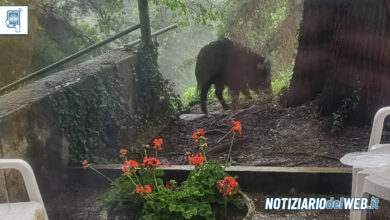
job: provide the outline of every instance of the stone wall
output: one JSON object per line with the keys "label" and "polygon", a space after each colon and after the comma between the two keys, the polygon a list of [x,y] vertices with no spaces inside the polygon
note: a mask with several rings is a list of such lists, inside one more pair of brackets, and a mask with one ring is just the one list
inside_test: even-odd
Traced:
{"label": "stone wall", "polygon": [[[120,91],[120,97],[114,96],[108,96],[122,101],[125,111],[130,114],[133,112],[133,81],[135,58],[134,54],[121,50],[117,50],[95,58],[66,70],[58,72],[33,82],[0,97],[0,158],[20,158],[26,160],[33,167],[42,195],[48,196],[62,187],[65,180],[64,171],[69,161],[69,149],[71,141],[58,116],[58,112],[61,112],[61,105],[55,109],[52,100],[60,100],[69,89],[78,91],[76,101],[80,100],[80,106],[93,101],[89,99],[97,89],[97,82],[105,82],[114,79],[121,82]],[[27,198],[21,177],[15,170],[0,171],[0,203],[6,201],[23,201]],[[119,128],[109,135],[116,138],[131,139],[129,132],[126,128]]]}

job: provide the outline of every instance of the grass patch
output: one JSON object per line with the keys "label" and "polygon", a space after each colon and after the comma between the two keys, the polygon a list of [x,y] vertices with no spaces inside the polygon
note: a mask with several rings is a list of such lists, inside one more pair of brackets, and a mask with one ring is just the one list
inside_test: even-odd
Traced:
{"label": "grass patch", "polygon": [[[292,71],[293,70],[289,69],[287,70],[279,73],[274,76],[271,83],[273,94],[275,97],[278,93],[279,94],[283,87],[288,87],[292,76]],[[182,98],[183,107],[186,108],[200,103],[199,93],[198,92],[197,87],[190,87],[183,93]],[[208,104],[214,103],[219,101],[215,95],[215,89],[213,85],[208,92],[207,101]],[[223,94],[223,96],[228,103],[232,102],[231,101],[231,97],[229,93],[227,88],[225,88]],[[251,97],[255,100],[259,99],[261,95],[261,92],[260,94],[254,93],[256,92],[251,91]],[[245,97],[241,92],[240,96],[240,100],[241,100]]]}
{"label": "grass patch", "polygon": [[[184,108],[192,106],[195,104],[196,104],[200,103],[200,99],[197,87],[190,87],[188,90],[183,93],[182,100],[183,106]],[[214,86],[212,86],[209,91],[207,97],[207,103],[209,104],[214,103],[219,101],[215,95],[215,90]],[[223,92],[223,97],[226,99],[224,100],[230,101],[231,99],[227,88],[225,88]]]}
{"label": "grass patch", "polygon": [[292,76],[293,71],[289,69],[285,70],[286,71],[281,72],[274,77],[273,78],[271,82],[272,89],[273,91],[273,95],[278,95],[281,91],[283,87],[288,87]]}

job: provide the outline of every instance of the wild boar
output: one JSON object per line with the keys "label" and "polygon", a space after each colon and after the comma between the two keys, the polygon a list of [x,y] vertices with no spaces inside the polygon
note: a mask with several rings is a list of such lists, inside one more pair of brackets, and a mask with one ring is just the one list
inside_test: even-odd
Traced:
{"label": "wild boar", "polygon": [[207,108],[206,104],[207,100],[207,96],[210,86],[214,84],[215,88],[215,94],[224,109],[229,109],[222,95],[225,85],[229,88],[233,96],[233,102],[238,96],[239,92],[243,92],[244,94],[249,96],[249,90],[265,90],[267,94],[271,92],[271,85],[270,76],[271,67],[268,59],[255,53],[248,49],[234,43],[228,39],[219,39],[203,47],[198,54],[195,71],[198,87],[200,91],[201,109],[203,113],[207,114]]}

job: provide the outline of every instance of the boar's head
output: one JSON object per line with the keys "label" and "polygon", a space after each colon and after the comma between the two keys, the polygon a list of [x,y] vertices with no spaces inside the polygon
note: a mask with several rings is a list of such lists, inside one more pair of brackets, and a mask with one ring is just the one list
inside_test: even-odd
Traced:
{"label": "boar's head", "polygon": [[269,90],[270,92],[271,84],[271,66],[269,61],[266,57],[257,56],[257,58],[254,64],[252,64],[253,68],[253,73],[252,73],[247,81],[249,89],[256,90],[264,90],[268,93]]}

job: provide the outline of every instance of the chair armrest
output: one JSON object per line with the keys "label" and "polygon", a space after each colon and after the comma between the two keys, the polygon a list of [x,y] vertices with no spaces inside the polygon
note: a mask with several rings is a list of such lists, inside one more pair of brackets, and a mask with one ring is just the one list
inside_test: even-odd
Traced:
{"label": "chair armrest", "polygon": [[[0,159],[0,169],[17,169],[22,175],[27,191],[29,198],[31,201],[35,201],[41,203],[43,208],[44,208],[44,204],[38,187],[34,173],[31,167],[26,161],[19,159]],[[48,219],[45,211],[46,218],[44,219]]]}
{"label": "chair armrest", "polygon": [[387,115],[390,115],[390,107],[385,107],[378,110],[375,115],[372,127],[370,139],[368,149],[369,152],[371,150],[373,145],[380,144],[382,133],[383,129],[384,121]]}

